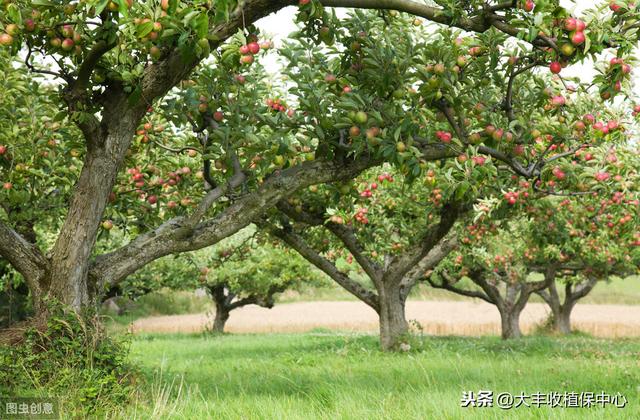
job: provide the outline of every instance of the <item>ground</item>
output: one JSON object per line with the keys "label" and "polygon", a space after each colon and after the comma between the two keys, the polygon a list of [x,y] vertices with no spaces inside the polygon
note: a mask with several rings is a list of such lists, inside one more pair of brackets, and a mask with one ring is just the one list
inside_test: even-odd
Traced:
{"label": "ground", "polygon": [[[489,419],[493,418],[616,419],[640,419],[640,339],[605,340],[578,336],[563,338],[531,337],[506,343],[495,337],[470,338],[456,337],[417,337],[408,353],[386,354],[378,352],[376,336],[319,331],[314,333],[207,336],[203,335],[137,335],[132,343],[132,361],[139,365],[151,384],[147,394],[122,416],[132,418],[216,418],[233,419],[248,418],[271,419]],[[601,392],[624,395],[629,402],[625,408],[519,408],[506,411],[499,408],[460,408],[463,391],[491,390],[497,393]]]}
{"label": "ground", "polygon": [[[227,331],[237,333],[305,332],[317,328],[348,331],[376,331],[378,327],[377,314],[364,303],[353,301],[322,301],[318,302],[297,302],[280,304],[269,310],[253,305],[233,311],[227,325]],[[411,321],[413,329],[431,334],[444,335],[500,335],[500,318],[496,307],[480,300],[468,301],[408,301],[407,306],[407,319]],[[598,337],[619,337],[640,336],[640,305],[604,305],[582,304],[576,306],[572,317],[574,328]],[[204,313],[149,317],[136,320],[132,325],[133,332],[200,332],[210,323],[211,313]],[[545,304],[531,303],[525,309],[521,317],[522,330],[526,333],[534,331],[548,316],[549,310]]]}

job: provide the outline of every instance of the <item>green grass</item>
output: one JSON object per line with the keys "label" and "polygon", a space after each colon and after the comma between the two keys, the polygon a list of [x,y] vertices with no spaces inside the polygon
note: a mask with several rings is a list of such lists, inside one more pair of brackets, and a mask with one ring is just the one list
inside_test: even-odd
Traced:
{"label": "green grass", "polygon": [[[148,382],[139,401],[121,415],[128,418],[241,419],[484,419],[500,418],[581,419],[640,419],[640,340],[604,340],[577,336],[562,339],[538,336],[506,343],[494,337],[477,338],[429,337],[416,341],[408,354],[385,354],[378,351],[377,336],[317,332],[297,335],[231,335],[207,337],[200,335],[152,335],[136,337],[132,344],[132,361],[140,366]],[[626,409],[576,408],[521,408],[507,412],[497,408],[459,408],[462,391],[481,389],[517,393],[584,391],[622,393],[630,402]]]}

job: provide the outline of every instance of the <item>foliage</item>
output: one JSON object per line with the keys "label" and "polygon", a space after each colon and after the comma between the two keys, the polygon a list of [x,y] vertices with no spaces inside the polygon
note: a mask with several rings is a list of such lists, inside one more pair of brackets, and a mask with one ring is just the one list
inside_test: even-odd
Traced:
{"label": "foliage", "polygon": [[82,318],[74,312],[66,310],[59,304],[51,303],[49,307],[50,317],[43,326],[36,323],[25,332],[24,337],[18,344],[10,346],[0,346],[0,358],[3,368],[0,374],[0,387],[10,395],[23,397],[25,396],[60,395],[60,403],[65,412],[86,415],[113,410],[116,406],[128,402],[133,390],[132,386],[135,374],[128,362],[128,344],[126,339],[107,337],[101,329],[99,321],[94,317]]}

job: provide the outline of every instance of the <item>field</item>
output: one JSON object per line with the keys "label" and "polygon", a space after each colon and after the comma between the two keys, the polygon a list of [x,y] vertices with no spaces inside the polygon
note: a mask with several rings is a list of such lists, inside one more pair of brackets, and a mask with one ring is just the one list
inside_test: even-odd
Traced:
{"label": "field", "polygon": [[[343,334],[318,331],[306,334],[232,335],[206,337],[202,335],[139,335],[132,342],[132,358],[152,384],[150,390],[121,416],[129,418],[334,419],[403,419],[412,418],[453,419],[529,418],[588,419],[637,419],[640,415],[640,339],[629,339],[613,341],[576,336],[565,338],[531,337],[506,343],[496,338],[425,337],[416,339],[409,354],[386,354],[379,352],[376,337],[367,335]],[[492,390],[496,393],[601,392],[624,395],[630,401],[625,408],[519,408],[506,411],[499,408],[460,408],[462,391]]]}

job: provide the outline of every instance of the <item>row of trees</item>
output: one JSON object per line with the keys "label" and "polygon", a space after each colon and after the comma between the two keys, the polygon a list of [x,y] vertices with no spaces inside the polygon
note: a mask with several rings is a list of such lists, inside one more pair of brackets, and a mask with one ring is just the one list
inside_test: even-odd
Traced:
{"label": "row of trees", "polygon": [[[251,24],[291,2],[219,0],[206,5],[172,0],[151,5],[125,1],[39,4],[14,0],[4,3],[0,22],[3,68],[3,96],[0,155],[3,212],[0,221],[0,255],[21,275],[30,291],[36,311],[46,317],[46,298],[55,298],[81,311],[136,271],[161,257],[210,247],[253,223],[275,235],[380,313],[383,348],[392,348],[406,329],[403,306],[410,287],[450,254],[455,242],[450,236],[456,222],[463,222],[479,199],[499,205],[490,205],[521,234],[529,234],[523,226],[533,218],[526,209],[545,195],[611,200],[620,193],[631,222],[637,221],[636,173],[628,160],[638,156],[626,147],[634,102],[626,96],[637,38],[637,7],[626,4],[610,12],[598,7],[579,19],[553,1],[520,7],[516,2],[465,2],[433,7],[406,0],[380,3],[366,0],[299,2],[299,31],[278,51]],[[333,265],[327,254],[337,243],[348,250],[374,285],[369,291]],[[562,78],[562,67],[592,58],[598,73],[592,84]],[[286,84],[276,85],[259,64],[263,55],[278,53],[285,63]],[[458,272],[436,270],[435,285],[455,285]],[[509,281],[527,271],[511,261],[501,268]],[[329,7],[369,8],[339,20]],[[369,170],[390,164],[392,176],[372,181]],[[464,253],[475,273],[487,264],[473,252]],[[56,89],[37,79],[39,73],[58,80]],[[126,242],[107,240],[115,226]],[[386,204],[373,183],[390,192]],[[619,166],[608,158],[617,146]],[[632,243],[630,230],[623,230],[625,244]]]}

